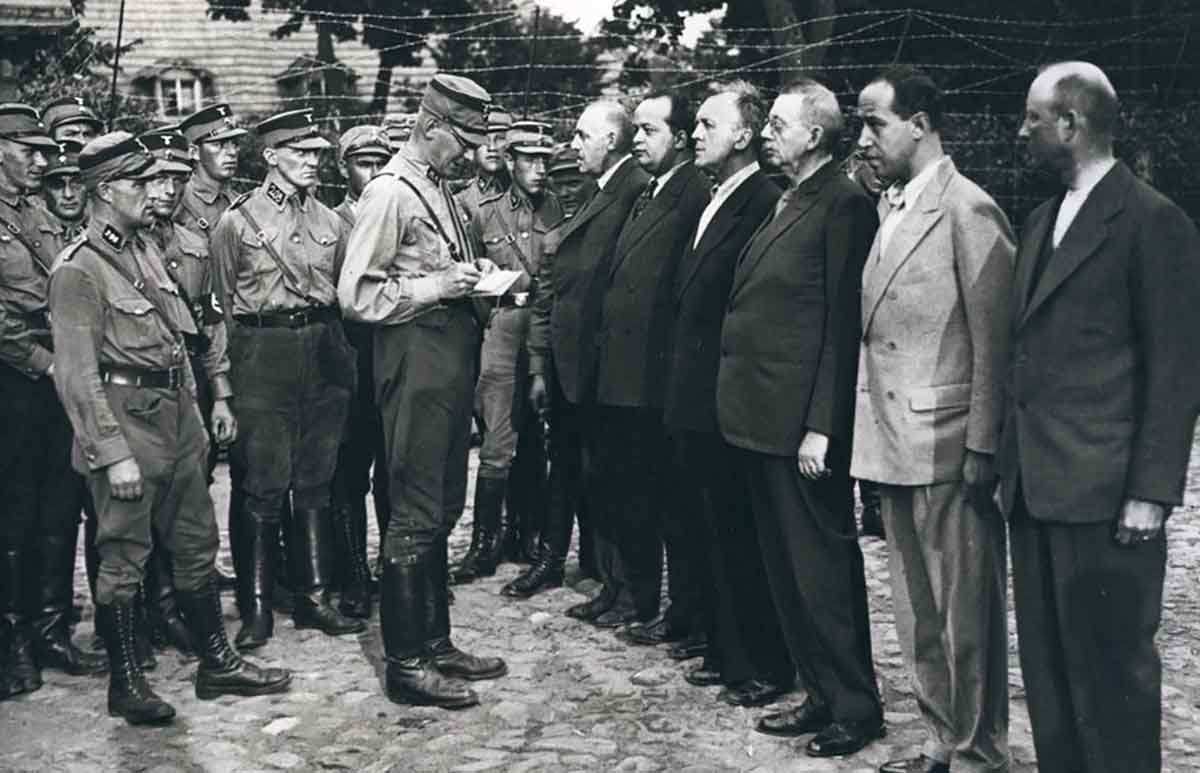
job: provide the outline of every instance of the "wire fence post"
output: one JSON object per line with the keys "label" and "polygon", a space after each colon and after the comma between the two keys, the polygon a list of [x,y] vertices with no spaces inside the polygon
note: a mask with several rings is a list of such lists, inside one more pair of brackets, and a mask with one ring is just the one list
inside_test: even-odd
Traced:
{"label": "wire fence post", "polygon": [[116,96],[117,82],[122,45],[123,29],[125,14],[125,0],[121,0],[119,8],[118,25],[116,43],[114,54],[109,106],[108,112],[109,118],[109,129],[112,130],[116,115]]}
{"label": "wire fence post", "polygon": [[525,89],[523,112],[522,119],[528,119],[529,115],[529,104],[533,73],[536,58],[540,21],[540,6],[536,6],[534,13],[533,34],[530,46],[530,54]]}

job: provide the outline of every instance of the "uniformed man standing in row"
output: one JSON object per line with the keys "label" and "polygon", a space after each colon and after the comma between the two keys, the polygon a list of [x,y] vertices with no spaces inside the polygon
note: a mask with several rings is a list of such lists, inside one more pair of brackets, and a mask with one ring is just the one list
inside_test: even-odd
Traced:
{"label": "uniformed man standing in row", "polygon": [[[230,406],[232,394],[224,319],[215,300],[207,238],[173,221],[192,167],[188,141],[177,129],[169,128],[142,135],[140,140],[160,162],[162,182],[149,196],[156,219],[148,231],[158,247],[165,269],[191,314],[199,335],[185,339],[197,389],[197,401],[205,426],[214,446],[227,446],[236,437],[236,422]],[[147,579],[146,596],[151,639],[161,647],[168,644],[185,653],[192,651],[186,628],[179,617],[171,574],[171,559],[161,535],[156,535]],[[210,465],[216,455],[209,453]]]}
{"label": "uniformed man standing in row", "polygon": [[[504,156],[511,182],[505,191],[483,197],[473,212],[471,226],[488,259],[503,269],[519,271],[525,275],[505,294],[495,301],[483,338],[480,373],[475,393],[475,410],[482,419],[484,429],[475,488],[474,519],[471,547],[451,578],[456,582],[469,582],[479,577],[493,575],[501,558],[503,535],[516,529],[516,524],[504,525],[504,501],[517,444],[518,431],[522,426],[529,367],[523,349],[529,322],[528,295],[540,261],[544,237],[563,218],[556,198],[545,190],[547,162],[554,149],[549,124],[532,121],[518,121],[509,128]],[[527,507],[522,532],[534,530]]]}
{"label": "uniformed man standing in row", "polygon": [[77,675],[104,669],[103,658],[79,651],[72,645],[69,628],[78,524],[83,495],[82,480],[70,469],[71,428],[53,387],[54,369],[47,300],[47,286],[60,232],[46,211],[25,194],[40,187],[49,154],[57,154],[60,148],[48,137],[36,111],[25,104],[0,104],[0,439],[0,613],[0,700],[42,687],[41,668],[58,668]]}
{"label": "uniformed man standing in row", "polygon": [[93,110],[87,106],[82,98],[66,96],[56,99],[45,105],[42,112],[42,121],[53,140],[60,143],[70,140],[79,143],[81,147],[99,135],[103,130],[103,123]]}
{"label": "uniformed man standing in row", "polygon": [[499,109],[493,109],[487,116],[487,130],[486,141],[474,149],[473,157],[476,173],[456,195],[457,201],[466,217],[472,216],[483,199],[503,192],[508,187],[508,174],[505,168],[503,156],[507,133],[513,122],[512,115]]}
{"label": "uniformed man standing in row", "polygon": [[64,140],[59,143],[59,152],[48,155],[48,166],[43,175],[42,195],[46,207],[55,218],[59,227],[58,242],[64,247],[83,233],[87,220],[87,196],[79,175],[78,155],[83,145],[73,140]]}
{"label": "uniformed man standing in row", "polygon": [[393,113],[385,116],[382,127],[387,135],[392,148],[396,149],[410,138],[416,117],[416,113]]}
{"label": "uniformed man standing in row", "polygon": [[280,508],[290,498],[293,518],[286,540],[294,603],[293,618],[298,628],[317,628],[330,635],[362,632],[366,623],[343,616],[328,602],[335,569],[336,547],[330,497],[332,479],[355,380],[354,352],[346,340],[336,302],[336,285],[343,258],[343,221],[313,196],[321,150],[329,147],[307,109],[279,113],[256,126],[269,172],[261,187],[239,198],[218,221],[210,246],[229,337],[232,385],[238,396],[239,435],[231,456],[244,473],[239,481],[248,533],[238,578],[243,625],[236,638],[239,647],[263,646],[273,634],[274,548],[279,542]]}
{"label": "uniformed man standing in row", "polygon": [[97,591],[97,625],[112,661],[107,710],[133,724],[162,723],[174,717],[174,709],[150,690],[133,649],[136,596],[156,532],[174,558],[173,571],[181,610],[201,659],[194,690],[198,698],[209,699],[224,695],[259,695],[286,691],[292,676],[283,669],[263,669],[243,661],[226,639],[218,593],[212,578],[217,546],[217,529],[204,471],[208,442],[195,401],[194,382],[186,358],[185,337],[198,332],[152,238],[144,233],[155,217],[148,196],[164,183],[157,161],[127,132],[103,135],[85,146],[80,158],[81,173],[92,197],[94,211],[85,236],[59,254],[48,290],[54,343],[54,382],[75,432],[71,463],[84,475],[100,522],[97,544],[101,560]]}
{"label": "uniformed man standing in row", "polygon": [[[340,541],[339,559],[342,589],[339,610],[349,617],[369,618],[371,610],[370,571],[366,556],[367,518],[365,497],[372,491],[382,546],[390,506],[387,493],[387,477],[381,420],[375,399],[371,327],[347,320],[344,324],[347,338],[356,351],[357,385],[349,406],[349,418],[339,451],[333,491],[333,500]],[[347,130],[338,142],[338,168],[347,183],[347,195],[334,211],[343,221],[347,233],[355,225],[359,199],[367,183],[380,173],[392,156],[392,148],[384,128],[362,125]]]}
{"label": "uniformed man standing in row", "polygon": [[347,249],[348,260],[338,287],[338,299],[347,318],[376,326],[374,344],[376,393],[383,419],[392,504],[381,584],[381,620],[387,664],[387,696],[395,702],[459,708],[478,704],[477,694],[450,676],[472,680],[500,677],[508,670],[500,658],[480,658],[461,652],[451,643],[447,580],[447,538],[464,506],[472,403],[481,325],[468,295],[491,264],[475,260],[474,247],[444,176],[453,161],[486,141],[485,115],[492,102],[488,93],[470,79],[438,73],[426,89],[412,137],[364,191]]}

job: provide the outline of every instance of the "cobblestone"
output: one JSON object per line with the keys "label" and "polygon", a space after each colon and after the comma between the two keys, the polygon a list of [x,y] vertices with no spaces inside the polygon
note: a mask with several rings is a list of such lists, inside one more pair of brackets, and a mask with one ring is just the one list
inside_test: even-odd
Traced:
{"label": "cobblestone", "polygon": [[[595,588],[591,582],[574,583],[520,603],[499,596],[499,588],[521,569],[503,564],[495,576],[458,589],[452,613],[456,643],[468,651],[506,656],[511,672],[502,680],[476,683],[483,706],[463,712],[393,705],[382,694],[382,651],[377,616],[364,635],[332,638],[296,629],[284,614],[277,617],[275,639],[252,656],[264,664],[291,667],[296,673],[292,691],[283,695],[201,702],[193,697],[194,662],[162,654],[151,684],[179,710],[175,724],[161,729],[137,729],[106,715],[105,680],[45,672],[46,686],[37,693],[0,704],[0,771],[99,771],[208,772],[360,770],[372,773],[418,773],[422,771],[589,771],[719,773],[727,771],[868,773],[887,758],[917,751],[923,739],[912,690],[892,625],[885,544],[869,538],[863,542],[871,604],[874,651],[887,707],[888,737],[846,760],[815,760],[805,757],[798,742],[766,737],[752,731],[761,711],[729,707],[715,700],[716,690],[688,686],[662,648],[628,647],[611,634],[567,619],[561,611]],[[1195,572],[1200,560],[1200,474],[1190,475],[1186,503],[1169,522],[1170,554],[1160,644],[1164,667],[1164,770],[1174,773],[1200,770],[1200,667],[1199,593]],[[1010,616],[1011,746],[1015,773],[1036,771],[1017,659],[1015,628]],[[464,551],[471,531],[469,511],[451,539],[454,554]],[[222,467],[214,493],[223,514],[229,482]],[[77,631],[77,642],[92,641],[91,606]],[[237,624],[232,597],[224,598],[224,612],[232,634]],[[86,599],[81,561],[77,574],[77,599]],[[371,556],[377,541],[371,517]],[[227,548],[220,560],[229,569]]]}

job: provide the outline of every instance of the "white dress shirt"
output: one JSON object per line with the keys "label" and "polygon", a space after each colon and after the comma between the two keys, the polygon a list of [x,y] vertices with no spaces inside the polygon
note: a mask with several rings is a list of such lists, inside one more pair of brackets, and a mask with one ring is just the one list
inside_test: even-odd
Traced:
{"label": "white dress shirt", "polygon": [[716,189],[710,201],[702,213],[698,225],[693,244],[693,250],[698,246],[706,229],[711,222],[717,212],[739,186],[760,169],[758,162],[753,162],[732,175],[720,184]]}
{"label": "white dress shirt", "polygon": [[631,154],[625,154],[614,164],[597,179],[597,185],[602,191],[609,181],[616,172],[625,162],[631,158]]}
{"label": "white dress shirt", "polygon": [[1114,159],[1107,159],[1106,161],[1087,167],[1081,171],[1073,187],[1068,189],[1059,208],[1055,222],[1052,240],[1053,246],[1056,250],[1093,189],[1116,163]]}
{"label": "white dress shirt", "polygon": [[885,191],[885,195],[892,206],[880,227],[880,257],[884,254],[899,223],[914,207],[920,196],[936,174],[938,169],[949,158],[944,156],[936,162],[927,165],[920,173],[904,184],[894,184]]}

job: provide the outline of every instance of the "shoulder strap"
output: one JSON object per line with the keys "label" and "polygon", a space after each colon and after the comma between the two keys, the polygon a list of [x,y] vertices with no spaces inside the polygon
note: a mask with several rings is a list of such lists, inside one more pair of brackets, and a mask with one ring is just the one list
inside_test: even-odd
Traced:
{"label": "shoulder strap", "polygon": [[173,319],[160,304],[152,293],[147,292],[144,280],[135,276],[126,268],[113,259],[101,249],[85,239],[84,241],[100,259],[115,271],[145,299],[149,302],[162,319],[164,323],[173,335],[178,338],[183,338],[184,334],[175,324]]}
{"label": "shoulder strap", "polygon": [[181,200],[181,207],[193,220],[201,230],[207,233],[211,226],[207,219],[197,213],[188,203],[186,197]]}
{"label": "shoulder strap", "polygon": [[457,244],[449,238],[442,224],[431,206],[415,185],[411,181],[400,175],[395,175],[395,178],[410,188],[424,207],[429,217],[434,224],[440,236],[450,253],[452,258],[457,262],[461,262],[463,259]]}
{"label": "shoulder strap", "polygon": [[[300,283],[273,245],[266,237],[265,233],[251,213],[246,208],[241,206],[239,201],[236,210],[256,233],[263,247],[276,265],[284,279],[284,286],[294,294],[315,305],[320,305],[315,299],[300,290]],[[230,209],[236,209],[232,205]]]}
{"label": "shoulder strap", "polygon": [[29,253],[36,266],[47,276],[50,274],[50,268],[45,264],[40,256],[20,227],[2,216],[0,216],[0,224],[16,238]]}

